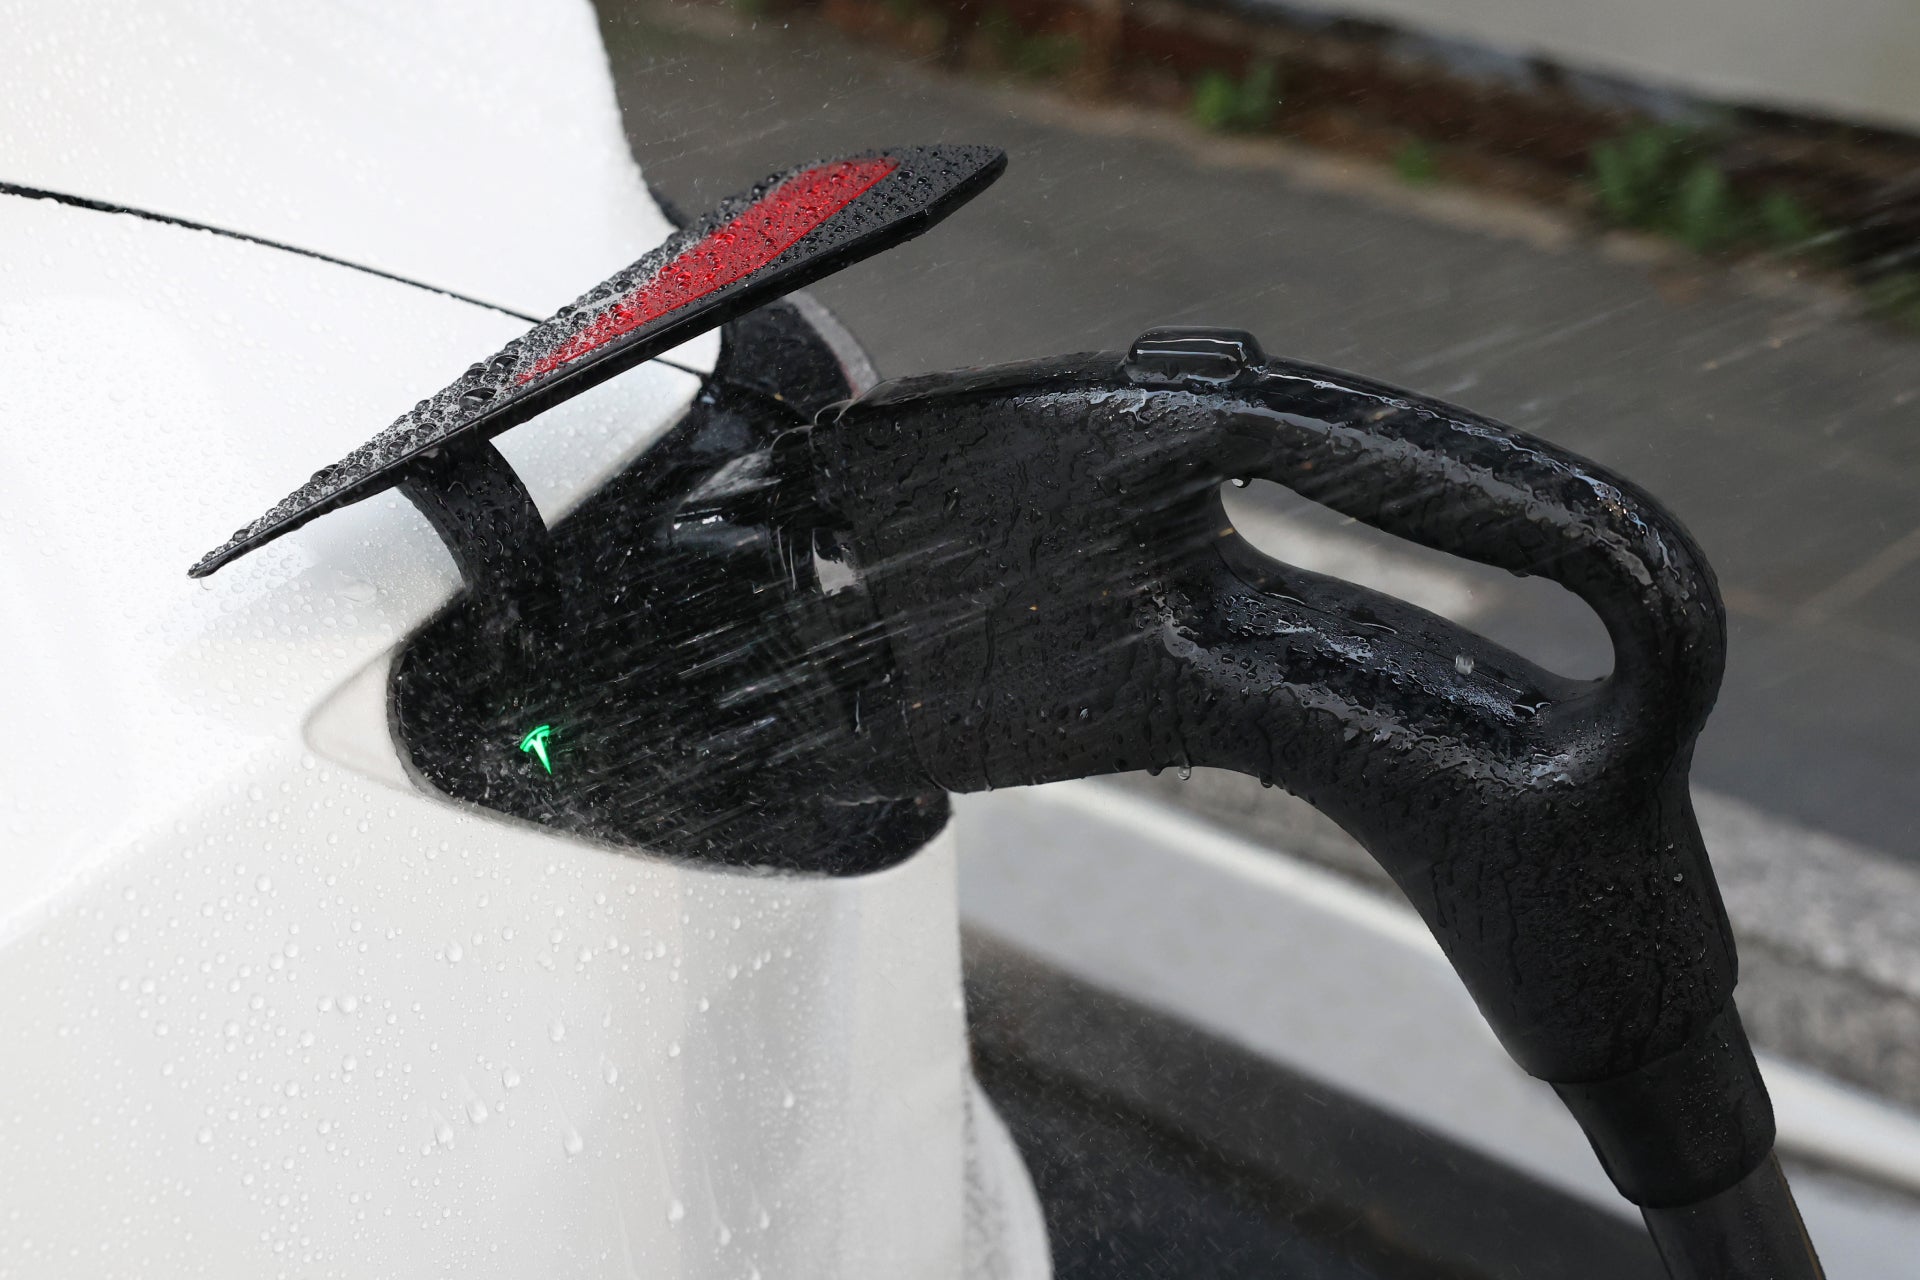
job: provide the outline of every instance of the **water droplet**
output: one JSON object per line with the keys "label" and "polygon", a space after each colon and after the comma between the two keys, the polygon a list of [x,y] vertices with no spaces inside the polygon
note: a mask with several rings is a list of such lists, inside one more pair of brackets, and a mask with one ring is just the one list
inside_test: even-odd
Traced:
{"label": "water droplet", "polygon": [[502,1083],[504,1088],[511,1090],[518,1088],[521,1083],[521,1075],[515,1070],[509,1068],[502,1073]]}
{"label": "water droplet", "polygon": [[435,1129],[435,1138],[439,1145],[450,1148],[454,1140],[454,1133],[450,1124],[442,1120]]}
{"label": "water droplet", "polygon": [[196,1137],[200,1145],[209,1145],[213,1140],[214,1135],[210,1127],[203,1127],[198,1130]]}
{"label": "water droplet", "polygon": [[1475,661],[1470,655],[1460,654],[1454,658],[1454,666],[1457,673],[1463,676],[1472,674],[1475,668]]}
{"label": "water droplet", "polygon": [[454,963],[459,963],[463,958],[464,952],[459,943],[456,942],[449,945],[446,953],[448,961]]}
{"label": "water droplet", "polygon": [[570,1129],[564,1134],[563,1147],[566,1154],[571,1157],[581,1154],[584,1149],[584,1141],[581,1135],[576,1131]]}
{"label": "water droplet", "polygon": [[784,1093],[782,1100],[782,1107],[785,1109],[792,1109],[796,1104],[796,1095],[790,1090]]}
{"label": "water droplet", "polygon": [[467,1113],[471,1122],[477,1125],[486,1121],[490,1113],[482,1100],[476,1098],[469,1101],[467,1108]]}
{"label": "water droplet", "polygon": [[356,1070],[359,1064],[356,1056],[349,1054],[342,1059],[342,1070],[348,1074]]}
{"label": "water droplet", "polygon": [[682,1202],[676,1198],[670,1204],[667,1215],[669,1223],[677,1223],[684,1219],[685,1213],[685,1208]]}
{"label": "water droplet", "polygon": [[272,881],[270,876],[263,874],[256,879],[255,884],[257,891],[264,893],[270,892],[272,888]]}
{"label": "water droplet", "polygon": [[556,1019],[550,1025],[549,1032],[551,1041],[557,1043],[564,1040],[566,1033],[566,1028],[562,1020]]}
{"label": "water droplet", "polygon": [[603,1071],[603,1078],[608,1085],[616,1085],[619,1079],[619,1068],[614,1064],[610,1062],[605,1064]]}

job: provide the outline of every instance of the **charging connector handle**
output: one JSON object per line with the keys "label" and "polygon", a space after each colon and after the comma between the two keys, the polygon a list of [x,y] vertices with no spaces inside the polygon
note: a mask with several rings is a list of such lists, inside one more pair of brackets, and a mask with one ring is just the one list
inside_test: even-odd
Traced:
{"label": "charging connector handle", "polygon": [[[1251,335],[1227,330],[1153,330],[1130,350],[894,381],[820,416],[809,442],[820,500],[837,521],[898,669],[902,741],[931,784],[956,792],[1191,764],[1238,770],[1298,793],[1354,834],[1408,894],[1515,1061],[1561,1091],[1623,1195],[1650,1209],[1692,1205],[1733,1187],[1770,1157],[1772,1112],[1733,1002],[1735,949],[1687,793],[1691,752],[1721,680],[1726,627],[1714,578],[1693,538],[1643,490],[1570,452],[1444,403],[1329,369],[1265,356]],[[1571,681],[1411,604],[1267,558],[1235,533],[1220,501],[1224,481],[1268,478],[1339,512],[1417,543],[1567,586],[1600,615],[1616,653],[1612,675]]]}

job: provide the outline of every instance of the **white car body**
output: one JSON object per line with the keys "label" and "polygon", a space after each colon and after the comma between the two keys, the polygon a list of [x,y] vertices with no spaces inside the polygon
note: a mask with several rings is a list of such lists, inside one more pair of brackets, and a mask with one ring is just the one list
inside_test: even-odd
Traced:
{"label": "white car body", "polygon": [[[973,1085],[966,1057],[951,837],[879,875],[842,879],[738,873],[625,854],[445,800],[409,775],[388,727],[385,674],[395,649],[452,595],[459,576],[423,518],[392,495],[317,523],[204,583],[184,571],[231,528],[514,334],[542,315],[660,241],[670,229],[630,160],[589,4],[259,6],[179,2],[1,6],[0,182],[212,225],[430,285],[121,212],[0,193],[0,637],[10,747],[0,829],[0,1277],[381,1276],[985,1277],[1047,1274],[1038,1207],[1010,1142]],[[499,441],[550,521],[657,438],[689,402],[698,378],[655,363],[635,370]],[[675,357],[708,368],[711,338]]]}

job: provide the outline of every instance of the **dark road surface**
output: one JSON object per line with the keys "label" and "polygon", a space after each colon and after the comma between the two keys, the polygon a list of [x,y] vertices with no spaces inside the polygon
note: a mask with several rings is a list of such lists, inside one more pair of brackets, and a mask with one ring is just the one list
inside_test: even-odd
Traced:
{"label": "dark road surface", "polygon": [[[771,171],[820,155],[904,142],[950,140],[1000,144],[1012,161],[999,185],[921,240],[852,269],[818,288],[889,375],[1124,344],[1151,324],[1204,323],[1250,328],[1271,351],[1348,368],[1457,401],[1587,454],[1637,480],[1681,515],[1717,566],[1732,615],[1731,669],[1694,769],[1697,783],[1909,861],[1920,855],[1920,342],[1840,317],[1809,290],[1760,290],[1716,274],[1692,279],[1610,255],[1594,242],[1428,215],[1415,197],[1337,191],[1249,148],[1206,141],[1175,123],[1091,111],[940,74],[852,46],[815,27],[746,24],[722,8],[628,9],[608,0],[606,34],[631,139],[652,183],[696,211]],[[1485,631],[1577,674],[1600,660],[1592,626],[1565,606],[1520,609],[1533,595],[1481,576]]]}

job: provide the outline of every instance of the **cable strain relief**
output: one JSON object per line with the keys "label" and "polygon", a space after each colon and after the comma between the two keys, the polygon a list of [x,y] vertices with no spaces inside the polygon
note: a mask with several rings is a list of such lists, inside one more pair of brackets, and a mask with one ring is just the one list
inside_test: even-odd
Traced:
{"label": "cable strain relief", "polygon": [[1669,1208],[1694,1204],[1732,1187],[1763,1162],[1773,1148],[1775,1125],[1771,1104],[1738,1012],[1729,1000],[1721,1012],[1674,1051],[1632,1071],[1600,1081],[1552,1084],[1583,1129],[1605,1170],[1623,1196],[1643,1208]]}

